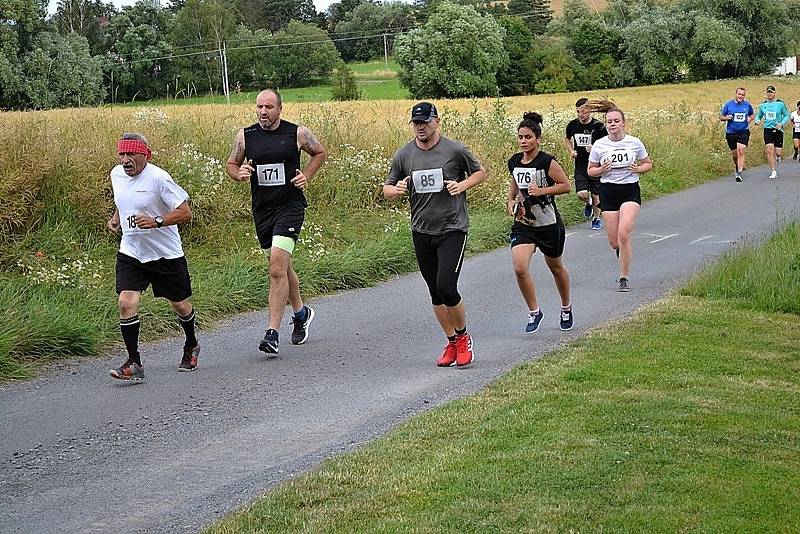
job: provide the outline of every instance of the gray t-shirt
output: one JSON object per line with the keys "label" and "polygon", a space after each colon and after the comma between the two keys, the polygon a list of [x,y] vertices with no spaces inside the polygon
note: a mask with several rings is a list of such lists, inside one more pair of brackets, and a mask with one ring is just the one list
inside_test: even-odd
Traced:
{"label": "gray t-shirt", "polygon": [[420,149],[413,140],[402,146],[394,155],[385,185],[395,185],[410,175],[408,187],[410,196],[411,216],[411,227],[413,231],[431,235],[441,235],[453,231],[467,231],[469,224],[465,192],[453,198],[443,184],[447,180],[462,181],[468,176],[480,170],[481,165],[469,149],[460,143],[441,136],[439,142],[433,147],[427,150]]}

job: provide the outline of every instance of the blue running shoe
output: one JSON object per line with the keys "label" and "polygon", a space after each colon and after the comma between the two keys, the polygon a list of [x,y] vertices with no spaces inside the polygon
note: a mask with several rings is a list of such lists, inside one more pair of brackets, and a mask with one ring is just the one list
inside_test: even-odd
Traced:
{"label": "blue running shoe", "polygon": [[586,219],[590,219],[592,214],[592,207],[591,200],[589,203],[585,204],[583,212],[583,214]]}
{"label": "blue running shoe", "polygon": [[525,330],[527,334],[533,333],[537,331],[544,316],[543,312],[539,311],[538,312],[529,314],[528,322]]}
{"label": "blue running shoe", "polygon": [[602,230],[603,228],[602,223],[599,218],[594,218],[592,221],[591,225],[591,229],[594,230]]}

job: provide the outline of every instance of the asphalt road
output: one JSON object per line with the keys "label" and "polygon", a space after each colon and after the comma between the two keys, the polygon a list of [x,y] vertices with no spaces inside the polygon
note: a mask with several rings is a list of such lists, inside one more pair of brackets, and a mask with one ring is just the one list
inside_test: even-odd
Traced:
{"label": "asphalt road", "polygon": [[475,345],[476,362],[466,369],[438,368],[433,364],[445,343],[432,315],[424,283],[418,273],[399,277],[373,288],[342,293],[309,302],[318,312],[306,345],[291,346],[289,325],[282,328],[280,358],[269,360],[256,349],[264,329],[265,313],[243,314],[199,335],[203,348],[197,372],[176,373],[182,340],[176,338],[142,347],[147,379],[142,385],[112,381],[106,370],[121,363],[118,355],[72,362],[36,380],[0,386],[0,532],[194,532],[279,482],[311,468],[324,459],[370,441],[414,414],[476,391],[512,367],[532,359],[665,295],[703,264],[714,259],[743,239],[758,239],[774,231],[780,221],[797,218],[800,207],[800,165],[790,160],[782,164],[778,180],[768,180],[765,167],[747,171],[744,183],[734,183],[730,177],[644,204],[636,230],[630,294],[616,292],[616,259],[602,233],[583,225],[569,228],[565,256],[572,280],[575,329],[566,333],[558,329],[558,293],[540,255],[534,255],[533,268],[544,320],[536,335],[524,335],[527,311],[515,284],[508,248],[467,259],[460,284]]}

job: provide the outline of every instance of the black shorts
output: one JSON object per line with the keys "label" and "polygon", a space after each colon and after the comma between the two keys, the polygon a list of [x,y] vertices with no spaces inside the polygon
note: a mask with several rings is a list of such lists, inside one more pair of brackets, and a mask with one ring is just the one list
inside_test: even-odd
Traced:
{"label": "black shorts", "polygon": [[161,259],[143,263],[118,251],[116,262],[116,294],[126,290],[143,292],[152,284],[154,297],[162,297],[173,302],[180,302],[190,297],[192,292],[188,268],[185,256],[173,259]]}
{"label": "black shorts", "polygon": [[800,131],[794,131],[793,134],[793,139],[800,139]]}
{"label": "black shorts", "polygon": [[576,192],[583,191],[588,191],[593,194],[599,194],[599,189],[600,179],[589,176],[587,172],[578,170],[576,169],[574,174],[575,188]]}
{"label": "black shorts", "polygon": [[542,227],[533,227],[516,221],[512,226],[511,231],[511,247],[526,244],[533,244],[546,256],[552,258],[558,258],[562,256],[564,248],[566,234],[564,224],[558,223]]}
{"label": "black shorts", "polygon": [[601,183],[600,190],[600,210],[612,212],[619,211],[622,204],[626,202],[634,202],[641,205],[641,194],[639,182],[625,184]]}
{"label": "black shorts", "polygon": [[726,140],[728,145],[731,150],[735,150],[737,143],[748,147],[749,142],[750,132],[749,130],[745,130],[740,132],[728,133],[726,135]]}
{"label": "black shorts", "polygon": [[273,235],[283,236],[291,238],[296,242],[303,226],[305,213],[305,204],[302,202],[292,202],[284,206],[277,208],[264,210],[254,214],[254,218],[257,236],[262,249],[271,249]]}
{"label": "black shorts", "polygon": [[764,141],[765,145],[773,144],[775,148],[783,148],[784,131],[782,129],[774,128],[764,128],[763,133]]}

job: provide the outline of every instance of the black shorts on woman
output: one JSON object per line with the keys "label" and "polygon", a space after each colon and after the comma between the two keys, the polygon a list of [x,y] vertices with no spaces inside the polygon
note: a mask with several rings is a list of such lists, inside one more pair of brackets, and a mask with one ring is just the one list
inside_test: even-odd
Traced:
{"label": "black shorts on woman", "polygon": [[620,207],[626,202],[634,202],[641,205],[641,190],[638,182],[620,184],[601,182],[600,187],[600,207],[602,211],[614,212],[619,211]]}

